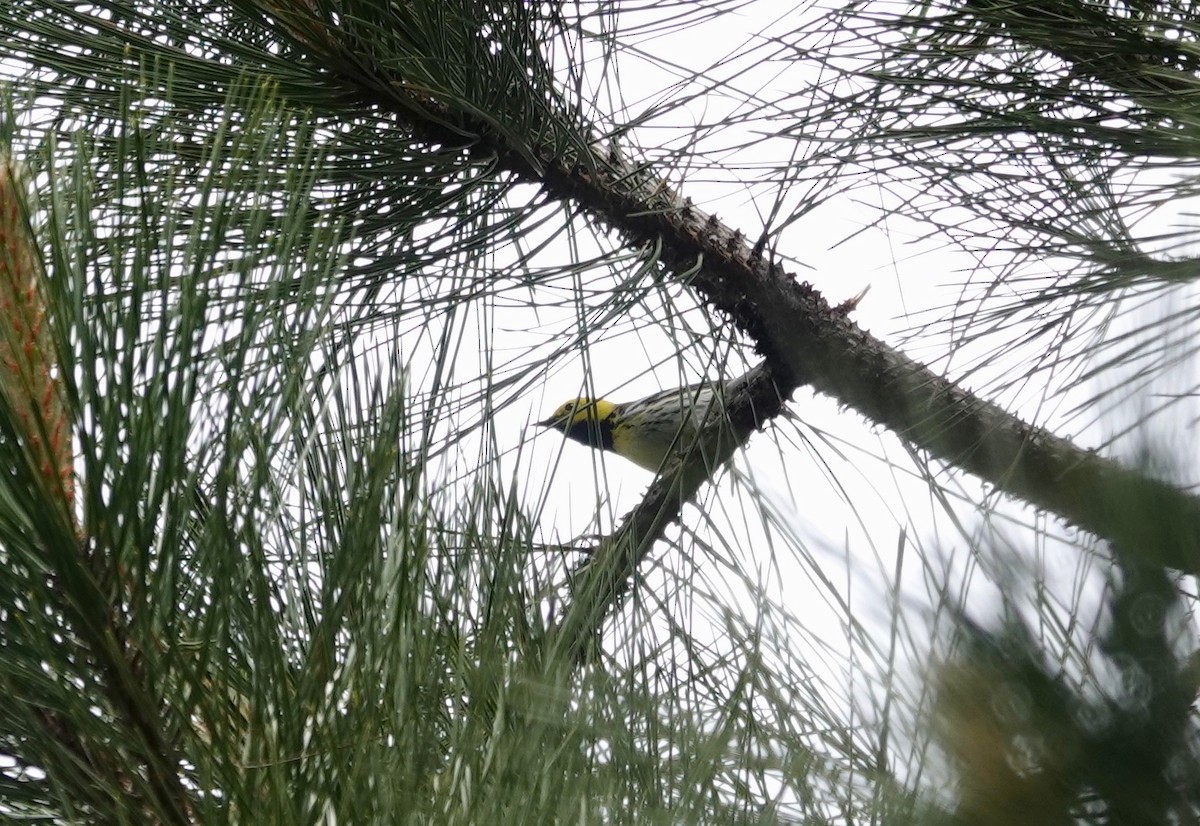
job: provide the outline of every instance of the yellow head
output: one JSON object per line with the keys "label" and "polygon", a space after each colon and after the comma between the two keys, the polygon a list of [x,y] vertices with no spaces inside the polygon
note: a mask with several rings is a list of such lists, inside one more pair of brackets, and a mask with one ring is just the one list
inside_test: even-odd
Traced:
{"label": "yellow head", "polygon": [[569,438],[595,448],[613,450],[613,429],[617,416],[618,405],[602,399],[579,398],[562,404],[548,419],[535,423],[540,426],[554,428]]}

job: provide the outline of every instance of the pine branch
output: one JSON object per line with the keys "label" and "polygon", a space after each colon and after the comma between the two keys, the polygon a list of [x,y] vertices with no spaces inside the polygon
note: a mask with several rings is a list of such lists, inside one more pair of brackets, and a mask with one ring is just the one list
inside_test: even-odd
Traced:
{"label": "pine branch", "polygon": [[[560,116],[518,109],[513,120],[529,119],[528,129],[505,128],[496,113],[482,113],[465,101],[441,93],[426,79],[407,77],[392,64],[374,62],[361,34],[348,31],[306,2],[279,3],[272,0],[263,6],[280,21],[280,34],[308,53],[348,95],[400,117],[420,141],[461,147],[521,181],[538,184],[552,197],[576,204],[632,246],[655,250],[667,277],[691,286],[754,341],[784,399],[807,384],[940,460],[973,474],[998,489],[1121,547],[1151,549],[1156,561],[1189,573],[1200,573],[1200,499],[1135,469],[1126,468],[1026,422],[929,369],[859,328],[842,308],[833,308],[815,288],[764,259],[760,248],[749,243],[745,235],[700,210],[649,167],[625,158],[616,144],[600,144],[579,115]],[[594,554],[602,562],[584,576],[579,603],[559,627],[559,643],[578,656],[627,586],[639,562],[705,479],[685,470],[677,476],[668,473]],[[483,34],[457,45],[487,53]],[[1149,512],[1167,515],[1152,522],[1135,516]]]}
{"label": "pine branch", "polygon": [[764,362],[730,384],[723,419],[708,424],[709,430],[720,429],[729,433],[732,438],[708,440],[703,434],[699,440],[707,444],[720,443],[720,451],[712,455],[694,450],[671,459],[638,505],[624,517],[619,527],[591,549],[585,562],[574,574],[573,600],[567,607],[565,615],[549,639],[544,663],[581,662],[589,659],[605,618],[628,590],[647,555],[669,526],[678,521],[684,505],[693,499],[715,471],[758,430],[783,411],[784,403],[774,372]]}
{"label": "pine branch", "polygon": [[[97,580],[91,548],[95,537],[82,537],[75,511],[71,424],[63,373],[53,333],[46,274],[29,223],[21,165],[5,156],[0,159],[0,415],[4,420],[4,437],[14,441],[26,464],[24,489],[41,524],[42,535],[32,542],[40,565],[59,574],[39,583],[55,596],[46,603],[69,606],[73,629],[93,656],[104,695],[137,738],[138,771],[130,773],[106,758],[110,747],[93,743],[72,718],[51,708],[31,708],[28,717],[51,742],[38,747],[42,753],[89,771],[111,772],[129,798],[142,801],[146,812],[171,823],[193,822],[190,800],[179,779],[176,752],[163,736],[163,727],[145,680],[137,672],[135,649],[118,608],[111,603]],[[13,546],[5,549],[5,563],[14,567],[21,551]],[[44,604],[44,624],[55,614]],[[39,594],[29,593],[26,598],[37,605]]]}
{"label": "pine branch", "polygon": [[45,277],[36,246],[27,226],[23,187],[19,167],[10,158],[0,156],[0,391],[17,417],[28,460],[38,470],[48,491],[67,520],[74,523],[74,488],[70,423],[65,409],[62,370],[55,353],[44,291]]}
{"label": "pine branch", "polygon": [[[668,275],[698,290],[712,306],[729,314],[734,324],[750,336],[769,363],[785,398],[806,383],[938,459],[972,473],[999,490],[1057,516],[1065,522],[1123,546],[1155,549],[1157,561],[1188,573],[1200,573],[1200,500],[1180,489],[1087,451],[1044,429],[1028,423],[927,368],[863,330],[831,306],[816,289],[763,259],[742,233],[699,210],[650,169],[625,159],[615,147],[598,147],[590,136],[574,136],[582,151],[563,154],[561,139],[532,147],[516,143],[487,120],[449,100],[416,89],[380,64],[361,74],[342,74],[337,79],[351,91],[405,119],[420,137],[437,143],[462,143],[464,131],[471,135],[470,151],[559,198],[577,204],[632,245],[658,249]],[[318,58],[328,65],[347,64],[355,43],[336,39],[336,28],[326,24]],[[1130,516],[1144,506],[1169,516],[1150,525]],[[541,135],[562,135],[563,124],[547,124]]]}
{"label": "pine branch", "polygon": [[[1120,18],[1111,14],[1102,5],[1066,0],[1033,4],[1017,4],[1000,0],[968,0],[963,9],[982,24],[979,45],[994,37],[1010,39],[1020,45],[1046,51],[1069,63],[1078,76],[1092,78],[1126,95],[1152,111],[1175,111],[1181,95],[1194,95],[1200,87],[1200,58],[1161,33],[1171,14],[1158,12],[1148,19]],[[1186,16],[1177,23],[1185,24]]]}

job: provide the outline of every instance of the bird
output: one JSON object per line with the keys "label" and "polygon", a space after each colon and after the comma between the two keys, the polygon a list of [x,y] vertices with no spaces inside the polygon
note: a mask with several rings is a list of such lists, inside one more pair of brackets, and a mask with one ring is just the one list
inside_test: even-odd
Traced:
{"label": "bird", "polygon": [[709,468],[713,468],[723,463],[750,433],[733,428],[726,414],[726,403],[749,379],[749,375],[726,382],[704,382],[659,392],[634,401],[615,403],[606,399],[578,398],[563,403],[546,419],[534,424],[561,432],[568,438],[596,449],[611,451],[640,467],[655,472],[659,471],[674,451],[685,454],[697,450]]}

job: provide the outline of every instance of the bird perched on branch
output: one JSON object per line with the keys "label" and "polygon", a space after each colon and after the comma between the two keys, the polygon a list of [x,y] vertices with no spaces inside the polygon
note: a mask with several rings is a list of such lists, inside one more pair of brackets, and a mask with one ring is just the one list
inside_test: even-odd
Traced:
{"label": "bird perched on branch", "polygon": [[[548,418],[535,424],[555,429],[569,438],[594,448],[611,451],[648,470],[657,472],[674,451],[687,456],[697,452],[711,470],[728,459],[760,422],[752,415],[753,399],[748,398],[754,384],[768,376],[761,365],[741,377],[722,383],[704,382],[661,392],[630,402],[616,403],[603,399],[577,398],[563,404]],[[763,420],[780,411],[781,402],[774,411],[764,411]],[[734,410],[735,405],[746,407],[740,413]]]}

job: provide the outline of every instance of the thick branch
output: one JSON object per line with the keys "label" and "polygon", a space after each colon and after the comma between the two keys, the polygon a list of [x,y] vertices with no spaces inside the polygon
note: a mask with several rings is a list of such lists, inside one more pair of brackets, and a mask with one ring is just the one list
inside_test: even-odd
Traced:
{"label": "thick branch", "polygon": [[[401,78],[381,82],[388,72],[380,67],[370,86],[355,86],[356,93],[403,116],[417,134],[433,142],[462,145],[464,132],[475,131],[470,150],[525,180],[539,183],[553,196],[578,203],[599,221],[622,234],[629,243],[657,249],[668,271],[698,290],[711,305],[727,312],[766,357],[785,396],[807,383],[947,464],[968,471],[1002,491],[1107,540],[1155,554],[1157,560],[1187,573],[1200,574],[1200,500],[1182,490],[1082,449],[1044,429],[1029,424],[923,366],[864,331],[833,307],[812,286],[767,263],[740,233],[696,209],[664,180],[625,159],[617,149],[593,147],[568,158],[551,146],[588,146],[581,138],[537,147],[517,146],[483,119],[423,92],[412,92]],[[335,49],[336,30],[325,29],[331,39],[321,46]],[[553,123],[543,133],[556,134]]]}
{"label": "thick branch", "polygon": [[[812,288],[763,260],[741,234],[695,209],[664,180],[623,158],[617,149],[581,149],[566,157],[564,146],[590,147],[590,136],[568,134],[568,123],[546,123],[541,135],[556,136],[535,147],[519,145],[491,122],[451,100],[441,100],[425,89],[413,89],[383,65],[366,72],[348,58],[359,56],[334,25],[324,25],[317,37],[309,31],[296,36],[329,66],[355,65],[355,72],[339,78],[353,93],[402,116],[419,137],[441,144],[462,145],[467,134],[471,151],[522,179],[539,183],[553,196],[578,203],[599,221],[621,233],[629,243],[657,249],[669,271],[698,290],[710,304],[729,313],[738,327],[749,334],[768,361],[785,396],[805,382],[947,464],[967,470],[1001,490],[1103,538],[1155,554],[1158,560],[1188,573],[1200,573],[1200,500],[1174,487],[1079,448],[1044,429],[1034,427],[933,372],[860,329]],[[646,516],[646,526],[620,528],[644,536],[643,530],[662,531],[672,518]]]}
{"label": "thick branch", "polygon": [[[621,186],[637,174],[619,159],[600,177],[576,169],[547,175],[548,187],[589,207],[596,215],[637,243],[659,242],[664,262],[677,271],[695,271],[688,281],[716,306],[729,312],[781,372],[828,395],[942,461],[972,473],[1006,493],[1107,540],[1155,554],[1157,560],[1187,573],[1200,573],[1200,500],[1177,488],[1082,449],[1044,429],[1029,424],[924,367],[861,329],[843,313],[833,310],[816,290],[763,261],[738,232],[699,212],[664,185]],[[796,385],[781,381],[787,393]]]}

